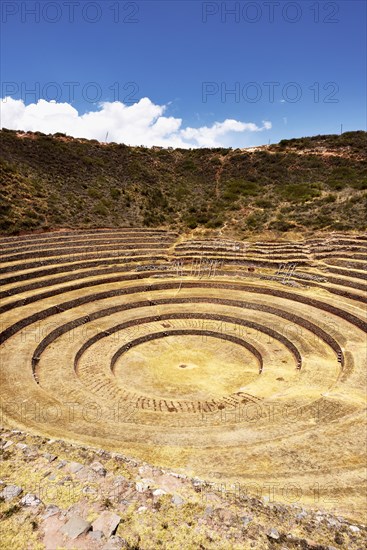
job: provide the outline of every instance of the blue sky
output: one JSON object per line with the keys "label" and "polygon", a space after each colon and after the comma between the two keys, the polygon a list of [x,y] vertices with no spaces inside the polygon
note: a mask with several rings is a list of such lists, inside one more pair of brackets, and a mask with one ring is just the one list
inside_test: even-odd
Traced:
{"label": "blue sky", "polygon": [[[180,145],[182,141],[193,146],[213,144],[244,147],[300,136],[339,132],[341,122],[345,130],[366,129],[366,2],[362,0],[326,2],[301,0],[297,2],[269,1],[244,2],[158,1],[127,1],[105,0],[101,2],[75,1],[4,1],[2,5],[2,36],[1,40],[2,96],[22,101],[24,105],[8,100],[2,107],[2,125],[23,129],[57,130],[72,134],[72,129],[86,136],[101,139],[109,132],[109,139],[134,143]],[[26,106],[41,100],[56,100],[56,104],[25,110]],[[126,105],[123,109],[115,105],[107,109],[100,104],[117,100]],[[79,120],[75,111],[82,115],[91,111],[96,115]],[[150,100],[138,103],[143,97]]]}

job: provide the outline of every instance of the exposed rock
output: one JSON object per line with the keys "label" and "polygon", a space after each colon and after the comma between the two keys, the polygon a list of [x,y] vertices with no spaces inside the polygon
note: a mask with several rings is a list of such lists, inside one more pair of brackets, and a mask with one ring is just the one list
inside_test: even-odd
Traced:
{"label": "exposed rock", "polygon": [[171,502],[176,506],[181,506],[185,501],[179,495],[175,494],[176,495],[173,495]]}
{"label": "exposed rock", "polygon": [[7,449],[14,444],[14,442],[10,440],[6,442],[2,447],[3,450],[6,450]]}
{"label": "exposed rock", "polygon": [[88,532],[91,528],[91,524],[79,516],[72,516],[67,522],[59,531],[64,534],[71,539],[75,539],[80,536]]}
{"label": "exposed rock", "polygon": [[98,449],[95,453],[103,458],[109,459],[111,457],[111,453],[103,449]]}
{"label": "exposed rock", "polygon": [[106,476],[107,471],[101,463],[97,461],[94,461],[90,466],[90,467],[93,471],[101,476]]}
{"label": "exposed rock", "polygon": [[205,517],[209,517],[213,515],[213,511],[214,511],[212,506],[207,506],[204,511],[204,515]]}
{"label": "exposed rock", "polygon": [[231,525],[237,518],[235,514],[230,510],[228,509],[220,508],[215,510],[215,513],[219,520],[221,522],[227,525]]}
{"label": "exposed rock", "polygon": [[141,476],[144,475],[152,475],[152,468],[146,465],[145,465],[138,467],[138,471]]}
{"label": "exposed rock", "polygon": [[88,481],[92,481],[96,479],[98,475],[92,470],[88,467],[84,466],[76,472],[75,475],[78,479],[85,481],[88,480]]}
{"label": "exposed rock", "polygon": [[127,542],[122,538],[118,536],[111,536],[106,545],[102,546],[103,550],[120,550],[123,548],[127,548],[128,546]]}
{"label": "exposed rock", "polygon": [[308,539],[302,539],[301,542],[302,548],[304,548],[306,550],[324,550],[324,546],[321,545],[312,540]]}
{"label": "exposed rock", "polygon": [[57,459],[57,456],[49,453],[46,453],[43,455],[46,460],[50,463]]}
{"label": "exposed rock", "polygon": [[326,521],[327,524],[329,528],[333,528],[338,529],[341,527],[341,524],[337,519],[333,518],[328,518]]}
{"label": "exposed rock", "polygon": [[27,448],[23,450],[23,452],[26,456],[28,461],[37,459],[39,455],[38,450],[34,448],[27,447]]}
{"label": "exposed rock", "polygon": [[276,528],[271,528],[271,529],[267,531],[267,534],[268,538],[275,540],[279,540],[280,536],[279,533]]}
{"label": "exposed rock", "polygon": [[74,474],[81,470],[84,466],[81,464],[77,462],[71,462],[67,465],[67,469],[70,473]]}
{"label": "exposed rock", "polygon": [[[98,550],[117,550],[132,547],[130,538],[136,536],[137,542],[136,547],[149,548],[149,541],[156,545],[158,533],[151,529],[152,525],[162,526],[166,529],[167,549],[174,539],[176,523],[172,524],[169,519],[173,513],[180,517],[180,524],[192,528],[193,537],[206,535],[209,543],[214,541],[211,537],[218,537],[218,548],[233,546],[260,550],[267,548],[282,550],[362,550],[365,525],[353,524],[327,511],[305,509],[300,505],[286,505],[275,502],[265,502],[245,495],[231,503],[213,491],[216,500],[209,500],[213,484],[183,476],[174,474],[142,463],[132,466],[125,457],[123,466],[116,461],[109,472],[104,475],[104,465],[97,461],[91,462],[94,450],[77,446],[71,451],[66,442],[61,450],[55,446],[51,449],[55,454],[45,453],[44,441],[39,441],[33,436],[27,435],[27,445],[14,435],[10,434],[14,446],[16,466],[21,463],[26,464],[27,476],[21,487],[14,485],[22,494],[11,488],[9,480],[0,482],[0,497],[7,490],[11,499],[17,497],[8,507],[19,511],[19,504],[29,509],[19,513],[19,531],[23,520],[29,530],[31,521],[39,522],[40,542],[47,548],[88,548]],[[42,501],[44,497],[31,484],[33,471],[47,481],[53,477],[57,488],[59,476],[63,477],[62,483],[77,487],[79,495],[62,510],[53,504],[46,507]],[[132,502],[136,511],[135,525],[126,524],[130,545],[122,538],[113,534],[118,532],[125,536],[119,524],[130,518],[131,511],[127,508]],[[40,460],[34,464],[27,464],[26,452],[38,450]],[[60,461],[55,459],[57,454],[75,459],[81,462],[61,462],[66,469],[59,471]],[[195,492],[196,487],[205,492],[206,498],[201,500]],[[136,531],[137,523],[143,534],[144,542],[140,541]],[[195,509],[190,510],[191,503],[197,505],[200,500],[202,513]],[[179,507],[186,503],[190,506],[183,516]],[[91,514],[97,519],[92,523],[84,520]],[[159,497],[167,495],[164,508]],[[124,475],[112,475],[118,468]],[[19,481],[15,476],[12,483]]]}
{"label": "exposed rock", "polygon": [[70,484],[71,481],[72,483],[72,477],[70,476],[66,476],[63,478],[58,482],[57,481],[57,485],[61,485]]}
{"label": "exposed rock", "polygon": [[181,479],[187,479],[187,476],[184,474],[172,473],[168,472],[168,476],[169,475],[176,478]]}
{"label": "exposed rock", "polygon": [[115,533],[118,526],[121,520],[121,517],[114,513],[109,511],[105,511],[100,514],[100,516],[92,523],[93,531],[102,531],[105,537],[108,538]]}
{"label": "exposed rock", "polygon": [[34,494],[28,493],[20,501],[23,506],[28,506],[35,507],[40,505],[43,504],[41,500]]}
{"label": "exposed rock", "polygon": [[137,492],[142,493],[146,491],[151,488],[151,487],[154,483],[153,480],[149,479],[142,479],[142,480],[137,482],[135,487]]}
{"label": "exposed rock", "polygon": [[114,478],[113,485],[115,486],[124,485],[127,481],[127,479],[123,476],[119,475]]}
{"label": "exposed rock", "polygon": [[162,496],[167,494],[166,491],[165,491],[161,489],[155,489],[153,492],[153,496]]}
{"label": "exposed rock", "polygon": [[247,516],[245,515],[240,518],[242,522],[245,525],[243,526],[247,526],[249,522],[250,523],[253,519],[253,517],[251,516]]}
{"label": "exposed rock", "polygon": [[96,494],[98,493],[98,489],[92,486],[85,486],[87,487],[83,487],[82,492],[84,494]]}
{"label": "exposed rock", "polygon": [[89,536],[93,539],[98,541],[102,539],[103,535],[103,532],[101,531],[90,531],[89,534]]}
{"label": "exposed rock", "polygon": [[2,497],[5,501],[9,501],[12,500],[18,496],[24,491],[21,487],[14,485],[9,485],[5,487],[5,489],[0,493],[0,497]]}
{"label": "exposed rock", "polygon": [[61,511],[59,507],[55,505],[51,504],[47,506],[43,514],[42,515],[42,519],[44,519],[44,520],[52,516],[57,514]]}

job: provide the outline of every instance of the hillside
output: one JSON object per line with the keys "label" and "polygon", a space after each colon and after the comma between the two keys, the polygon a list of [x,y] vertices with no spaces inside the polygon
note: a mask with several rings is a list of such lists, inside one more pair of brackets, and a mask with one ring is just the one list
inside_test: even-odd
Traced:
{"label": "hillside", "polygon": [[311,550],[329,550],[337,548],[361,549],[366,541],[366,526],[329,513],[320,509],[313,511],[296,503],[285,505],[275,502],[271,493],[254,496],[245,495],[241,487],[215,483],[210,484],[200,479],[153,467],[120,454],[30,435],[20,431],[0,429],[0,454],[3,465],[4,481],[0,481],[0,534],[3,547],[21,550],[32,548],[52,550],[56,548],[94,550],[153,550],[157,548],[184,549],[259,550],[281,548]]}
{"label": "hillside", "polygon": [[93,140],[73,139],[62,134],[46,135],[40,133],[19,132],[3,129],[0,133],[1,164],[0,233],[15,234],[37,230],[46,231],[60,228],[133,227],[154,227],[175,228],[182,231],[199,227],[211,229],[225,228],[228,234],[244,237],[256,232],[281,232],[312,230],[365,230],[367,187],[367,133],[362,131],[300,139],[282,140],[279,144],[248,149],[172,149],[133,147],[115,143],[103,144]]}

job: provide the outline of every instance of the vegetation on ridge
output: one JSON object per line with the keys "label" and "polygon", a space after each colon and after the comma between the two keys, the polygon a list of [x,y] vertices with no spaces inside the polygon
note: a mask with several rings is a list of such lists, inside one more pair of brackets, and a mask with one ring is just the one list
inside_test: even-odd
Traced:
{"label": "vegetation on ridge", "polygon": [[125,226],[172,227],[183,230],[199,227],[214,228],[227,227],[241,235],[267,230],[282,232],[312,230],[364,230],[367,216],[367,133],[362,131],[333,135],[283,140],[279,144],[249,149],[173,149],[134,147],[114,143],[102,144],[95,140],[75,139],[62,134],[46,135],[39,132],[19,132],[3,129],[0,133],[0,146],[2,153],[0,164],[0,232],[6,234],[38,230],[45,231],[63,227],[74,228],[117,227]]}

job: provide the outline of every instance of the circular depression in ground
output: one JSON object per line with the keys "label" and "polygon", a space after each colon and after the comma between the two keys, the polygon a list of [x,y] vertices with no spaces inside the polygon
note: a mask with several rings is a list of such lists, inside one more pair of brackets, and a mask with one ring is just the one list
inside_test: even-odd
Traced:
{"label": "circular depression in ground", "polygon": [[143,343],[123,354],[116,363],[114,371],[119,385],[130,391],[142,393],[154,398],[204,400],[219,398],[238,392],[240,388],[255,380],[258,376],[258,365],[255,357],[247,350],[231,342],[222,341],[219,349],[217,339],[213,337],[185,335],[186,336],[168,336],[164,338]]}

